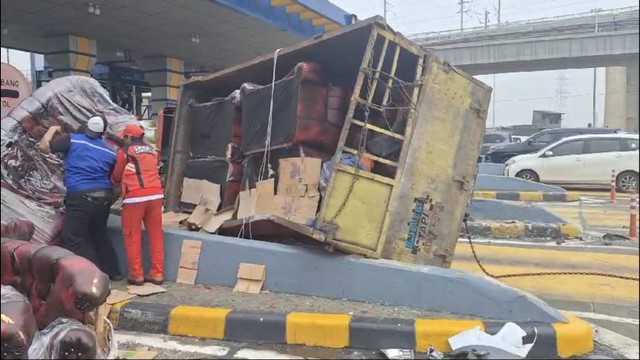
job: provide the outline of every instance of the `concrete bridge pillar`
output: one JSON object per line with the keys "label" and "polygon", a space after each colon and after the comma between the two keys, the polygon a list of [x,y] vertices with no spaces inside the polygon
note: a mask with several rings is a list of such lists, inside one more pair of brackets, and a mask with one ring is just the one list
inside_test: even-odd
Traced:
{"label": "concrete bridge pillar", "polygon": [[155,118],[163,107],[177,104],[178,96],[181,82],[184,77],[184,63],[182,60],[168,57],[146,58],[139,62],[143,71],[145,72],[145,80],[150,83],[152,96],[151,103],[151,112],[150,117]]}
{"label": "concrete bridge pillar", "polygon": [[54,78],[73,75],[90,76],[90,70],[96,64],[97,50],[96,41],[88,38],[72,35],[66,35],[53,38],[48,42],[51,46],[51,50],[45,53],[45,59],[48,65],[52,67]]}
{"label": "concrete bridge pillar", "polygon": [[622,129],[626,131],[638,131],[639,127],[639,103],[638,105],[639,88],[638,84],[639,68],[638,64],[624,67],[611,67],[606,69],[605,104],[604,125],[609,127]]}

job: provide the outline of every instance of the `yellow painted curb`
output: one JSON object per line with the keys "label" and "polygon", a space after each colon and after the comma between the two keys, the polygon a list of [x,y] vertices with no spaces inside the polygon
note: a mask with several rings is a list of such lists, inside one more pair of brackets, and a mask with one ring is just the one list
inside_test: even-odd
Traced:
{"label": "yellow painted curb", "polygon": [[593,334],[593,330],[590,324],[574,315],[566,313],[564,315],[569,319],[569,323],[554,323],[552,325],[556,333],[557,349],[558,356],[565,358],[567,357],[583,355],[592,352],[594,348]]}
{"label": "yellow painted curb", "polygon": [[292,312],[287,315],[286,322],[286,340],[288,344],[300,344],[310,346],[320,346],[332,348],[341,348],[348,347],[350,342],[350,326],[351,316],[347,314],[330,314],[312,313]]}
{"label": "yellow painted curb", "polygon": [[482,321],[476,320],[435,319],[415,319],[416,351],[426,351],[431,345],[440,351],[452,351],[448,341],[449,338],[463,331],[479,326],[481,330],[484,330],[484,325]]}
{"label": "yellow painted curb", "polygon": [[519,195],[520,201],[529,202],[542,202],[544,199],[544,193],[540,192],[519,192]]}
{"label": "yellow painted curb", "polygon": [[525,223],[490,223],[490,233],[495,236],[514,237],[525,237]]}
{"label": "yellow painted curb", "polygon": [[473,197],[476,198],[495,199],[496,199],[497,195],[497,193],[496,192],[488,191],[474,191],[473,193]]}
{"label": "yellow painted curb", "polygon": [[215,308],[191,306],[186,306],[180,305],[172,309],[169,318],[168,331],[169,335],[179,335],[208,338],[213,339],[223,339],[225,334],[226,316],[233,309],[227,308]]}
{"label": "yellow painted curb", "polygon": [[583,230],[582,226],[574,224],[568,223],[563,223],[565,224],[560,224],[560,231],[563,236],[569,238],[577,238],[583,235]]}

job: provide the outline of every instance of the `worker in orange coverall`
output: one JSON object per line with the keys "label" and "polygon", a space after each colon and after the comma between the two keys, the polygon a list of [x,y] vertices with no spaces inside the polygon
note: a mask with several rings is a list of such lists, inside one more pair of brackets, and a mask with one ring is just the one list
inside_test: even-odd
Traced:
{"label": "worker in orange coverall", "polygon": [[[144,129],[138,124],[128,124],[122,134],[125,144],[117,153],[116,162],[112,177],[112,181],[117,184],[121,183],[123,202],[121,218],[129,271],[128,278],[129,283],[133,285],[142,285],[145,281],[158,285],[162,284],[164,277],[164,251],[162,221],[163,195],[163,190],[158,168],[158,157],[157,150],[152,146],[144,142]],[[151,263],[151,268],[147,276],[143,276],[142,259],[142,243],[141,238],[143,221],[148,234]]]}

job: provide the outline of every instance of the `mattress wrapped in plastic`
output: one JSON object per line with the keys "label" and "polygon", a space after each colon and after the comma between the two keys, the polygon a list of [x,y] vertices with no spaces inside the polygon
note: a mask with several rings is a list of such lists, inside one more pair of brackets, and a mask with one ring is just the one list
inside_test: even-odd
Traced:
{"label": "mattress wrapped in plastic", "polygon": [[119,135],[127,123],[138,123],[134,116],[111,101],[108,93],[96,80],[82,76],[70,76],[52,80],[46,85],[38,89],[29,97],[25,99],[6,116],[0,120],[1,129],[0,142],[1,147],[0,160],[2,180],[6,182],[20,195],[36,201],[58,206],[62,206],[65,190],[62,179],[63,159],[60,155],[45,155],[35,147],[50,126],[61,126],[64,133],[83,131],[87,120],[93,114],[102,114],[107,118],[108,124],[107,135],[113,141],[108,141],[115,149]]}
{"label": "mattress wrapped in plastic", "polygon": [[190,131],[189,139],[191,156],[193,158],[220,157],[225,157],[228,144],[232,141],[235,106],[232,96],[227,98],[218,99],[205,103],[196,103],[192,101],[188,104],[187,120],[189,121]]}
{"label": "mattress wrapped in plastic", "polygon": [[30,347],[38,329],[31,307],[26,297],[14,288],[7,285],[2,285],[0,289],[0,299],[2,315],[1,324],[1,333],[0,337],[1,347],[0,351],[3,359],[26,359]]}
{"label": "mattress wrapped in plastic", "polygon": [[296,144],[303,144],[312,145],[331,151],[335,151],[342,126],[327,121],[327,98],[328,92],[322,67],[314,63],[299,63],[289,75],[275,83],[273,98],[271,85],[249,88],[244,85],[241,89],[242,113],[242,137],[241,146],[243,154],[251,154],[265,150],[270,113],[273,99],[273,108],[271,132],[271,149]]}

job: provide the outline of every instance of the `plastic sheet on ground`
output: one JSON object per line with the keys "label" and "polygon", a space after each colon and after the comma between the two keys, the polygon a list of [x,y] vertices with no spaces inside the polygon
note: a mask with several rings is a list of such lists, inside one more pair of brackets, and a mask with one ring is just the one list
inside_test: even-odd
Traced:
{"label": "plastic sheet on ground", "polygon": [[[98,341],[94,330],[87,326],[76,320],[65,318],[58,318],[37,334],[29,350],[29,359],[107,359],[113,351],[110,349],[99,349]],[[112,346],[115,346],[112,340]]]}
{"label": "plastic sheet on ground", "polygon": [[516,324],[508,321],[496,335],[490,335],[481,330],[479,326],[462,332],[449,338],[449,343],[453,351],[470,346],[485,346],[497,348],[522,358],[525,358],[535,343],[536,339],[530,344],[523,344],[523,339],[527,334],[521,327]]}

